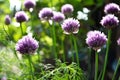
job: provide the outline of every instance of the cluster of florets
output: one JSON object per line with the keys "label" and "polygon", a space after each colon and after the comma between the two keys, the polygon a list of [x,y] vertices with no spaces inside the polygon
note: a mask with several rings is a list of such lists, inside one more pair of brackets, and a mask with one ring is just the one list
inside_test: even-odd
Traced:
{"label": "cluster of florets", "polygon": [[62,13],[66,15],[70,15],[74,10],[73,6],[70,4],[66,4],[62,6],[61,11]]}
{"label": "cluster of florets", "polygon": [[53,12],[51,8],[45,7],[47,8],[42,8],[44,9],[40,10],[39,14],[39,18],[43,20],[48,20],[52,18],[53,16]]}
{"label": "cluster of florets", "polygon": [[119,12],[120,12],[120,8],[119,5],[118,5],[114,3],[110,3],[106,5],[104,9],[104,12],[107,14],[115,14]]}
{"label": "cluster of florets", "polygon": [[86,42],[90,48],[95,49],[93,50],[98,50],[99,49],[104,45],[105,45],[107,40],[106,35],[102,32],[98,31],[94,30],[96,31],[89,31],[87,34]]}
{"label": "cluster of florets", "polygon": [[65,19],[65,15],[63,13],[59,12],[53,12],[53,20],[56,22],[60,23]]}
{"label": "cluster of florets", "polygon": [[78,33],[80,25],[79,21],[75,19],[71,18],[69,18],[65,20],[64,21],[62,25],[62,29],[63,29],[65,34],[73,34],[71,33],[75,34]]}
{"label": "cluster of florets", "polygon": [[101,23],[101,25],[108,29],[111,29],[115,27],[119,24],[119,21],[117,17],[112,14],[109,14],[104,17],[102,19],[100,23]]}
{"label": "cluster of florets", "polygon": [[15,17],[16,21],[20,23],[24,22],[28,20],[28,18],[27,14],[23,11],[18,11],[17,13],[16,11]]}
{"label": "cluster of florets", "polygon": [[24,7],[29,10],[30,8],[34,8],[36,4],[35,0],[25,0],[24,3]]}
{"label": "cluster of florets", "polygon": [[18,40],[17,44],[16,45],[16,50],[22,54],[33,54],[39,46],[37,41],[33,38],[31,37],[33,36],[26,35],[28,36],[24,36],[22,39]]}

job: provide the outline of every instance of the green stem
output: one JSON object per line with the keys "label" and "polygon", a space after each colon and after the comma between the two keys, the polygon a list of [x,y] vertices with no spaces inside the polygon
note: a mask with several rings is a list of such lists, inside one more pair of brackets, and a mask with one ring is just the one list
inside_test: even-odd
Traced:
{"label": "green stem", "polygon": [[108,59],[108,55],[110,46],[111,40],[111,36],[112,30],[110,30],[112,29],[108,30],[108,36],[107,47],[106,52],[104,65],[103,69],[102,80],[104,80],[104,78],[106,70],[107,63]]}
{"label": "green stem", "polygon": [[[64,49],[64,37],[63,36],[65,35],[62,35],[61,40],[61,48],[63,53],[62,58],[63,58],[63,62],[67,61],[66,60],[66,55]],[[58,32],[59,30],[58,35],[63,34],[63,29],[62,31],[61,24],[60,23],[56,23],[58,24]]]}
{"label": "green stem", "polygon": [[30,12],[31,18],[31,25],[33,29],[33,19],[34,15],[33,17],[33,12]]}
{"label": "green stem", "polygon": [[70,40],[71,46],[72,58],[72,62],[74,62],[74,58],[73,47],[74,46],[72,42],[72,35],[70,35]]}
{"label": "green stem", "polygon": [[98,64],[99,60],[98,53],[96,50],[95,57],[95,76],[94,80],[97,80],[98,78]]}
{"label": "green stem", "polygon": [[118,69],[120,65],[120,58],[119,58],[115,71],[113,75],[112,80],[116,80],[115,77]]}
{"label": "green stem", "polygon": [[30,69],[31,80],[34,80],[34,78],[32,66],[32,62],[31,55],[27,55],[29,63]]}
{"label": "green stem", "polygon": [[22,35],[23,37],[23,34],[22,23],[20,23],[20,27]]}
{"label": "green stem", "polygon": [[15,52],[13,52],[16,58],[19,60],[19,58],[16,52],[15,48],[12,50]]}
{"label": "green stem", "polygon": [[79,59],[79,53],[78,52],[76,39],[72,33],[72,35],[74,44],[74,48],[76,53],[76,59],[78,66],[80,66]]}
{"label": "green stem", "polygon": [[13,38],[10,27],[12,27],[8,25],[8,28],[10,39],[13,40]]}
{"label": "green stem", "polygon": [[53,21],[52,27],[53,37],[52,35],[53,39],[53,49],[55,56],[56,60],[58,57],[56,51],[56,35],[54,23]]}
{"label": "green stem", "polygon": [[37,51],[38,61],[40,61],[40,52],[39,54],[40,50],[38,49]]}
{"label": "green stem", "polygon": [[90,79],[91,75],[91,48],[89,48],[89,52],[88,55],[89,53],[88,58],[88,79]]}
{"label": "green stem", "polygon": [[[49,36],[52,37],[53,40],[53,38],[52,27],[52,26],[49,22],[48,20],[49,27],[50,25],[49,30]],[[50,46],[50,50],[52,54],[53,57],[55,57],[54,51],[53,50],[53,46],[54,45]],[[52,42],[53,42],[53,41],[52,40]]]}
{"label": "green stem", "polygon": [[61,41],[63,53],[63,60],[65,63],[65,58],[64,47],[64,40]]}
{"label": "green stem", "polygon": [[12,37],[10,30],[9,25],[7,26],[8,28],[8,32],[11,37]]}
{"label": "green stem", "polygon": [[5,29],[3,25],[3,29],[10,40],[11,40],[11,38],[7,31]]}
{"label": "green stem", "polygon": [[102,69],[99,75],[98,80],[100,80],[102,75]]}

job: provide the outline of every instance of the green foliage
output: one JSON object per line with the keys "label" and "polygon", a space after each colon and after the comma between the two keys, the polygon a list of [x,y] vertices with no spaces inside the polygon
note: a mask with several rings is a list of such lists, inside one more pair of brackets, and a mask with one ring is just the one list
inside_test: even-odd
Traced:
{"label": "green foliage", "polygon": [[37,80],[87,80],[82,70],[78,67],[76,63],[73,63],[69,65],[64,64],[66,63],[61,63],[59,60],[56,62],[58,67],[51,71],[48,72],[50,73],[47,73],[42,77],[39,79]]}

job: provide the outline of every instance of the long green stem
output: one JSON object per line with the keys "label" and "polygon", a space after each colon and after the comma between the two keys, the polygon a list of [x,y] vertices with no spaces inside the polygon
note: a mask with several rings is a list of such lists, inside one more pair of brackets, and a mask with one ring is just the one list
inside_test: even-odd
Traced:
{"label": "long green stem", "polygon": [[112,80],[116,80],[115,77],[118,69],[120,65],[120,58],[119,58],[115,71],[113,75]]}
{"label": "long green stem", "polygon": [[12,37],[10,30],[9,26],[10,27],[11,26],[7,25],[8,29],[8,32],[11,37]]}
{"label": "long green stem", "polygon": [[[61,37],[61,47],[63,55],[62,56],[63,62],[67,61],[66,60],[66,55],[64,49],[64,37]],[[58,31],[59,29],[58,35],[63,34],[63,29],[62,31],[61,25],[62,24],[58,23]]]}
{"label": "long green stem", "polygon": [[90,79],[91,75],[91,48],[89,48],[89,52],[88,55],[89,53],[88,58],[88,79]]}
{"label": "long green stem", "polygon": [[55,56],[56,60],[58,57],[56,51],[56,35],[54,23],[53,21],[52,27],[53,37],[52,35],[53,39],[53,49]]}
{"label": "long green stem", "polygon": [[6,30],[5,29],[3,25],[3,30],[4,30],[6,34],[9,38],[11,40],[10,36]]}
{"label": "long green stem", "polygon": [[94,80],[97,80],[98,78],[98,60],[99,62],[98,52],[96,50],[95,57],[95,76]]}
{"label": "long green stem", "polygon": [[102,80],[104,80],[104,78],[106,70],[107,63],[108,59],[108,55],[110,46],[111,40],[111,36],[112,30],[110,30],[112,29],[108,30],[108,36],[107,47],[106,52],[104,65],[103,69]]}
{"label": "long green stem", "polygon": [[39,54],[40,50],[39,48],[37,51],[38,62],[39,60],[40,62],[40,52]]}
{"label": "long green stem", "polygon": [[13,52],[16,58],[19,60],[19,58],[16,52],[15,48],[13,48],[13,51],[15,52]]}
{"label": "long green stem", "polygon": [[72,62],[74,62],[74,58],[73,47],[74,46],[72,40],[73,42],[72,37],[72,35],[70,35],[70,41],[71,45],[72,57]]}
{"label": "long green stem", "polygon": [[98,80],[100,80],[102,75],[102,69],[98,77]]}
{"label": "long green stem", "polygon": [[29,63],[30,69],[31,80],[34,80],[33,70],[32,67],[32,60],[30,55],[27,55]]}
{"label": "long green stem", "polygon": [[20,27],[22,35],[23,37],[23,34],[22,23],[20,23]]}
{"label": "long green stem", "polygon": [[[49,27],[50,25],[49,30],[49,36],[52,37],[52,40],[53,40],[53,35],[52,26],[48,20]],[[55,57],[55,55],[53,50],[53,46],[54,45],[50,46],[50,50],[53,57]],[[53,42],[53,41],[52,41],[52,42]]]}
{"label": "long green stem", "polygon": [[33,16],[34,18],[33,13],[34,12],[30,12],[31,20],[31,25],[33,28]]}
{"label": "long green stem", "polygon": [[72,35],[74,44],[74,48],[76,53],[76,58],[78,66],[80,66],[79,59],[79,53],[78,52],[76,39],[74,36],[75,35]]}
{"label": "long green stem", "polygon": [[64,47],[64,40],[61,41],[63,53],[63,60],[65,63],[65,58]]}

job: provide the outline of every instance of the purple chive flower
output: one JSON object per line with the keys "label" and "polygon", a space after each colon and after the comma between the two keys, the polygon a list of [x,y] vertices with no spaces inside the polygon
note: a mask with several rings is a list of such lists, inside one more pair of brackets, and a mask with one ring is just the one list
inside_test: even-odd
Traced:
{"label": "purple chive flower", "polygon": [[35,0],[25,0],[24,3],[25,8],[27,9],[34,8],[36,4]]}
{"label": "purple chive flower", "polygon": [[52,18],[53,16],[53,12],[51,8],[46,8],[48,7],[44,8],[41,10],[40,10],[39,14],[38,14],[40,19],[44,20],[48,20]]}
{"label": "purple chive flower", "polygon": [[25,36],[17,42],[16,47],[15,47],[17,51],[21,53],[22,54],[33,54],[39,46],[38,47],[38,42],[33,38],[31,38],[33,37],[28,35],[26,36]]}
{"label": "purple chive flower", "polygon": [[80,25],[79,21],[75,19],[71,18],[69,18],[65,20],[64,21],[62,25],[62,29],[63,29],[65,34],[69,34],[73,33],[74,34],[78,33]]}
{"label": "purple chive flower", "polygon": [[117,40],[117,44],[120,45],[120,38]]}
{"label": "purple chive flower", "polygon": [[27,14],[23,11],[18,11],[20,12],[16,12],[15,17],[17,22],[22,23],[20,22],[24,22],[28,20],[28,18]]}
{"label": "purple chive flower", "polygon": [[95,49],[93,50],[97,50],[101,48],[102,46],[106,44],[107,40],[106,35],[102,32],[98,31],[94,30],[96,31],[89,31],[87,34],[86,42],[90,48]]}
{"label": "purple chive flower", "polygon": [[120,10],[120,9],[119,5],[118,5],[114,3],[110,3],[106,5],[104,9],[104,12],[107,14],[114,14],[119,12]]}
{"label": "purple chive flower", "polygon": [[54,12],[53,19],[54,21],[59,23],[63,21],[65,18],[64,14],[60,12]]}
{"label": "purple chive flower", "polygon": [[62,6],[61,11],[63,14],[67,15],[71,14],[74,10],[73,6],[70,4],[66,4]]}
{"label": "purple chive flower", "polygon": [[11,23],[11,19],[9,15],[6,15],[5,18],[5,24],[8,25]]}
{"label": "purple chive flower", "polygon": [[119,21],[117,17],[111,14],[107,14],[109,15],[104,16],[102,19],[100,23],[101,23],[101,25],[108,29],[110,29],[118,25]]}

